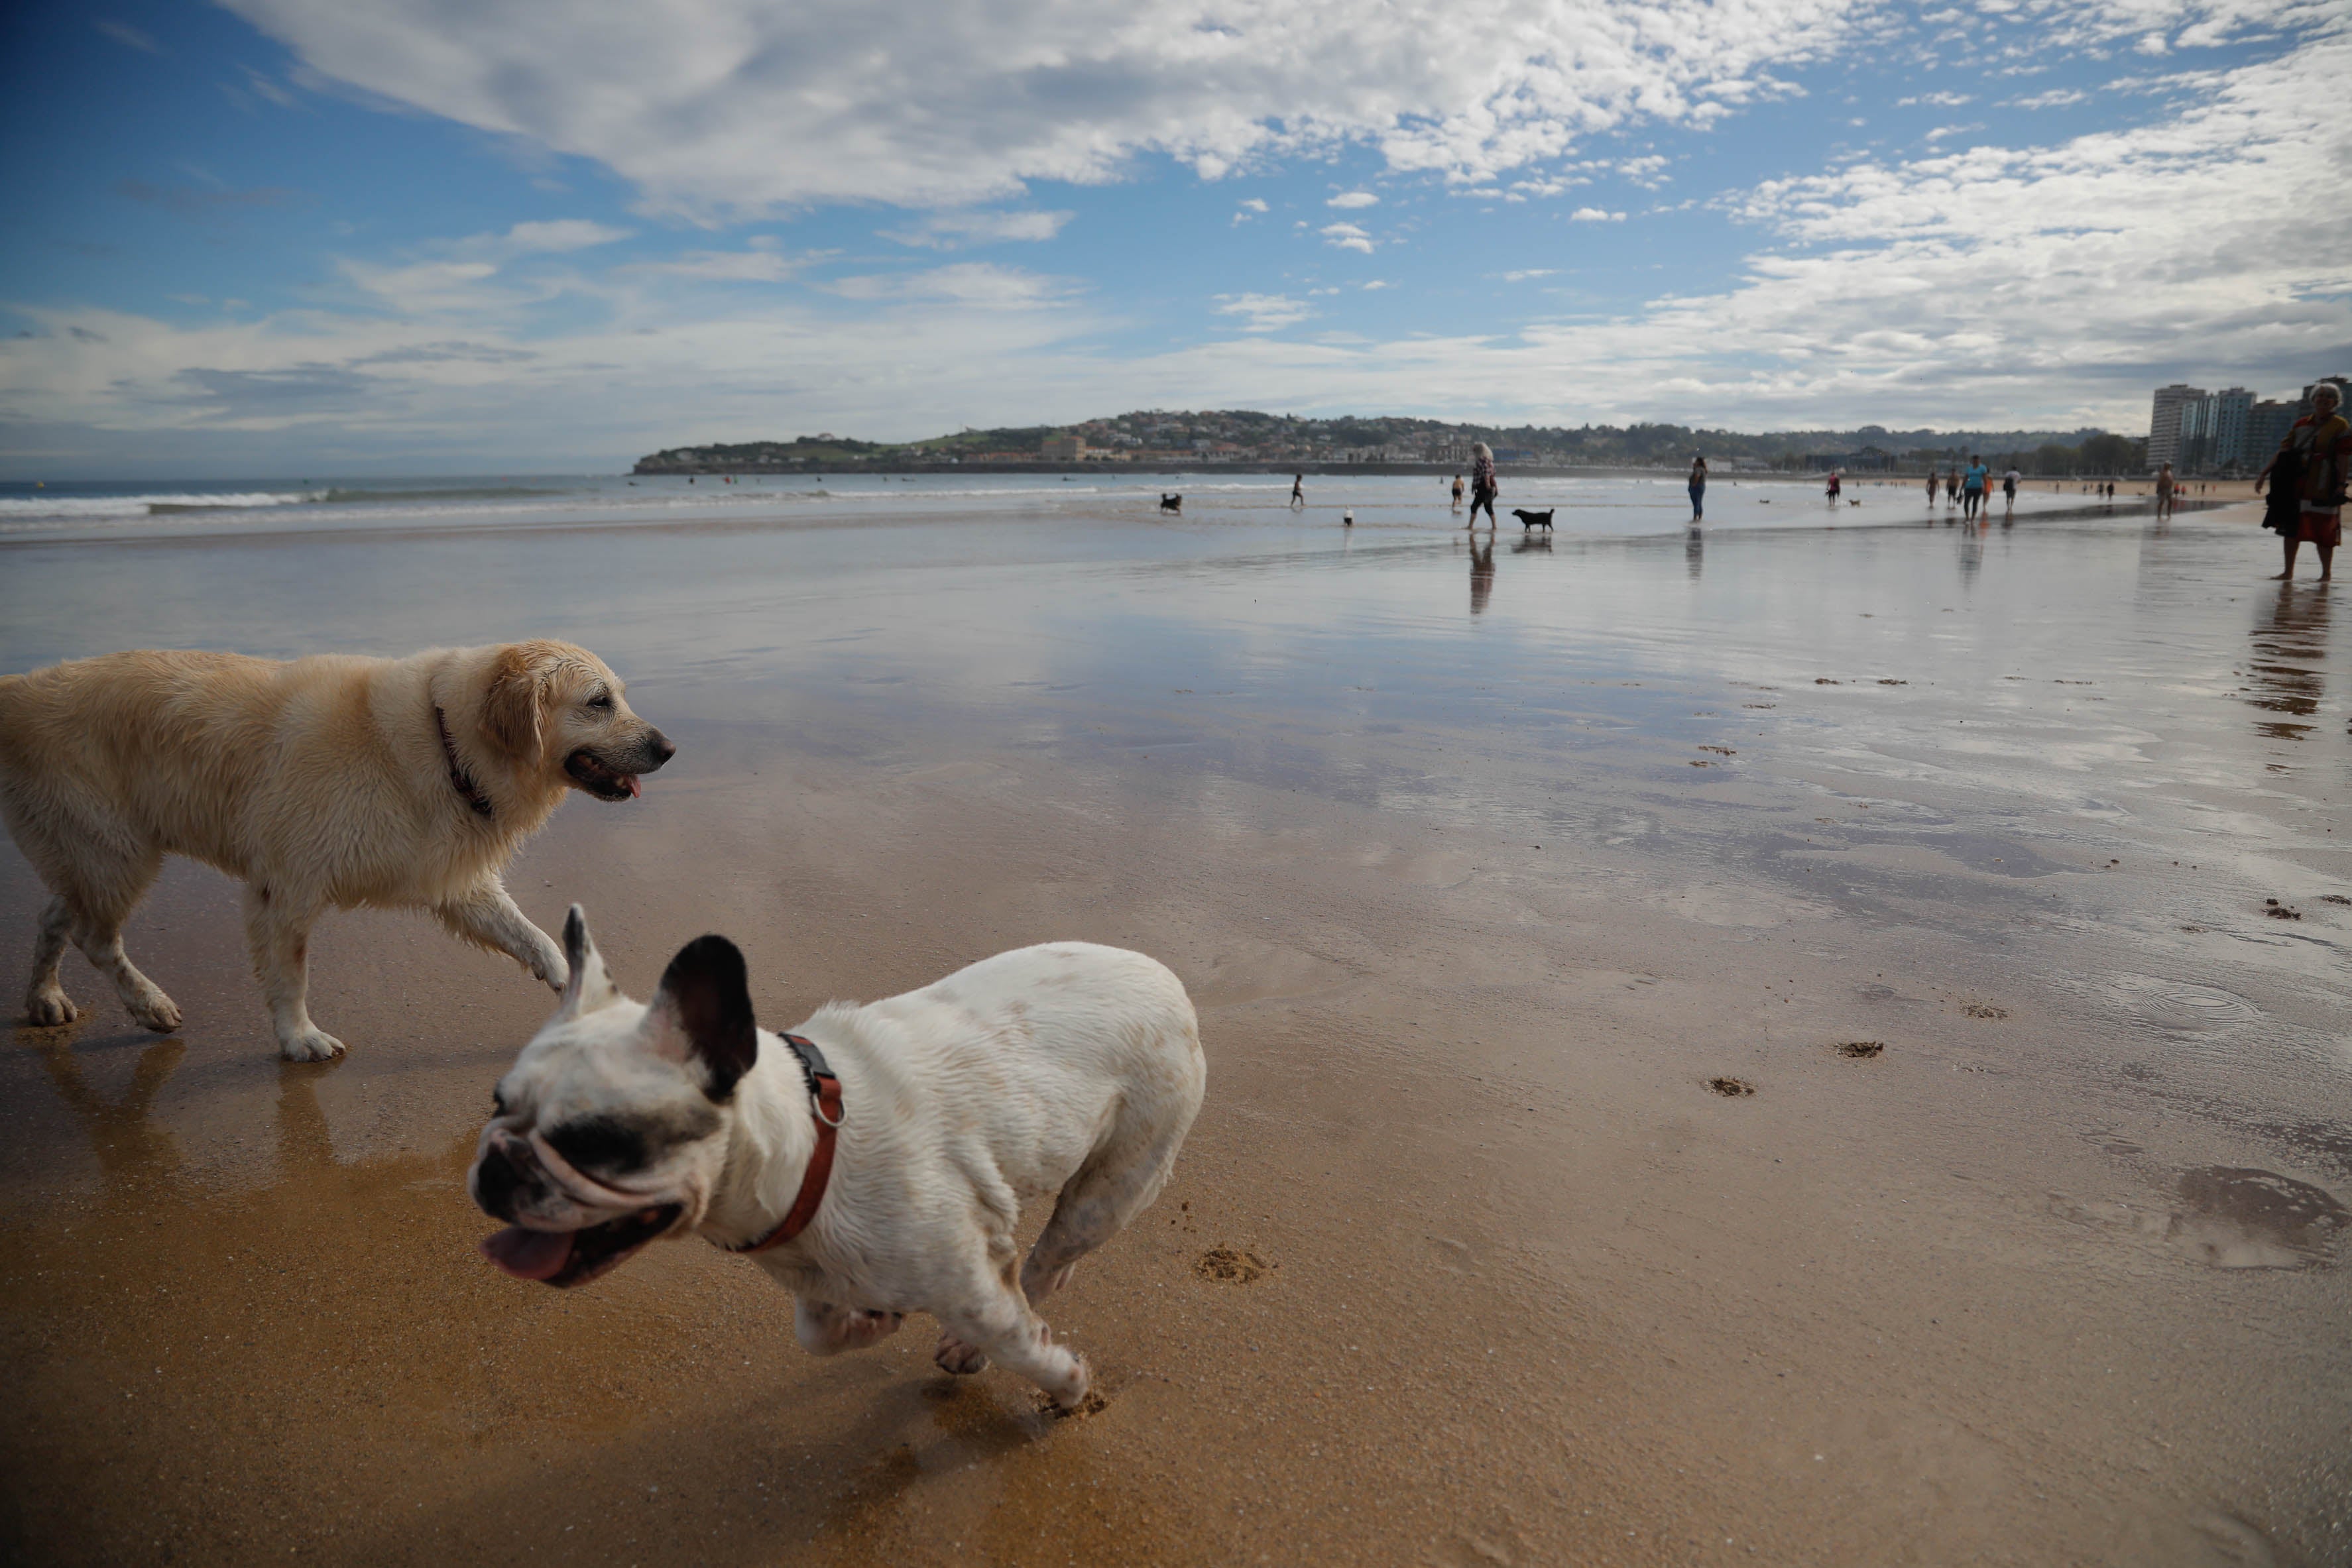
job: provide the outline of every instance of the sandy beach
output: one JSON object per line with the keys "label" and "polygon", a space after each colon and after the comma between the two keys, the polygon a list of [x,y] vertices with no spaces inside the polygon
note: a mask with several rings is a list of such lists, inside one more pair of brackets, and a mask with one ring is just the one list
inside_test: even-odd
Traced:
{"label": "sandy beach", "polygon": [[[0,535],[0,670],[131,645],[379,653],[554,634],[594,647],[681,750],[636,803],[569,802],[509,878],[542,926],[581,901],[623,986],[646,995],[679,943],[715,929],[744,947],[763,1024],[908,988],[997,949],[1063,936],[1133,946],[1171,964],[1200,1006],[1210,1092],[1171,1187],[1047,1312],[1097,1370],[1102,1409],[1056,1420],[1013,1377],[938,1374],[925,1322],[872,1351],[820,1362],[793,1344],[788,1300],[749,1263],[696,1241],[660,1247],[576,1293],[528,1287],[487,1267],[463,1177],[493,1082],[550,1009],[545,989],[413,915],[341,915],[313,942],[313,1011],[352,1051],[322,1068],[277,1061],[226,879],[175,862],[128,931],[130,950],[189,1015],[172,1038],[139,1031],[76,956],[77,1026],[13,1031],[0,1073],[0,1370],[15,1391],[0,1538],[19,1563],[2341,1563],[2352,1560],[2352,846],[2347,638],[2308,558],[2291,586],[2247,505],[2174,517],[2032,486],[2015,526],[1960,528],[1901,480],[1832,511],[1812,485],[1717,482],[1696,535],[1676,482],[1509,488],[1493,547],[1415,490],[1321,484],[1294,516],[1285,482],[1196,493],[1171,520],[1136,494],[732,508],[667,515],[563,503],[257,523],[179,516]],[[41,890],[14,849],[0,852],[0,960],[22,964]],[[1524,537],[1507,508],[1558,502],[1559,537]]]}

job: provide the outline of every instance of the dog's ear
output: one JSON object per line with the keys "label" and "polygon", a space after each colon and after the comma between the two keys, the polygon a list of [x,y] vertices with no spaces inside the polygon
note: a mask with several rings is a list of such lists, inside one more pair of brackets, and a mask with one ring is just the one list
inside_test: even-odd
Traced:
{"label": "dog's ear", "polygon": [[481,728],[499,749],[520,760],[536,761],[541,753],[547,680],[552,665],[543,644],[528,643],[502,646],[492,664],[483,705]]}
{"label": "dog's ear", "polygon": [[705,1093],[716,1103],[730,1099],[737,1082],[757,1060],[757,1034],[744,958],[734,944],[721,936],[707,934],[684,946],[669,964],[646,1018],[646,1030],[654,1049],[675,1061],[700,1062],[705,1074]]}
{"label": "dog's ear", "polygon": [[574,903],[569,911],[562,936],[569,976],[562,996],[558,1017],[568,1019],[596,1010],[610,1004],[621,995],[610,977],[587,925],[582,906]]}

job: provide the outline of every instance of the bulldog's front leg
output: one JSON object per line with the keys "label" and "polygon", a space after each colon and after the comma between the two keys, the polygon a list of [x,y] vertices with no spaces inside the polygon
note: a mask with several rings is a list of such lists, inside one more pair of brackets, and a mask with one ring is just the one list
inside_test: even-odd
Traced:
{"label": "bulldog's front leg", "polygon": [[904,1322],[904,1313],[852,1309],[799,1295],[795,1299],[795,1334],[803,1348],[815,1355],[829,1355],[869,1346],[895,1333]]}
{"label": "bulldog's front leg", "polygon": [[1084,1359],[1054,1341],[1048,1325],[1032,1311],[1026,1298],[991,1276],[983,1276],[974,1283],[965,1303],[934,1310],[944,1330],[934,1359],[945,1370],[961,1375],[984,1369],[990,1359],[1037,1385],[1061,1409],[1075,1410],[1083,1405],[1090,1385],[1090,1372]]}

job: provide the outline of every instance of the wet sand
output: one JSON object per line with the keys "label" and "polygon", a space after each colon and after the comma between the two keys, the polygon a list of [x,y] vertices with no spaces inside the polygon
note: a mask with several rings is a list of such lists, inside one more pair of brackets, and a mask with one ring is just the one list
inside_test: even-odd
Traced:
{"label": "wet sand", "polygon": [[[168,1040],[139,1032],[72,957],[80,1025],[13,1033],[0,1075],[0,1367],[15,1394],[0,1531],[16,1561],[782,1563],[2340,1563],[2352,1558],[2351,1026],[2346,634],[2325,591],[2261,582],[2275,553],[2242,513],[2047,519],[1978,533],[1895,511],[1841,526],[1465,542],[1439,508],[1339,530],[1239,504],[1173,524],[1113,511],[835,527],[658,528],[43,544],[0,550],[0,668],[141,643],[288,653],[562,633],[602,651],[683,750],[636,804],[570,803],[509,879],[542,925],[583,900],[624,985],[643,995],[679,942],[716,928],[745,946],[763,1022],[789,1026],[826,998],[888,995],[1005,946],[1070,936],[1136,946],[1171,963],[1201,1005],[1212,1085],[1174,1185],[1139,1224],[1086,1263],[1048,1316],[1094,1362],[1106,1406],[1055,1422],[1006,1374],[944,1378],[921,1321],[874,1352],[817,1362],[793,1344],[787,1300],[750,1265],[696,1242],[661,1247],[577,1293],[522,1286],[481,1264],[462,1176],[492,1081],[548,1010],[544,990],[415,916],[340,915],[314,941],[314,1013],[354,1050],[328,1068],[276,1062],[224,879],[175,863],[131,928],[131,950],[190,1016]],[[0,856],[0,940],[20,963],[39,893],[14,851]]]}

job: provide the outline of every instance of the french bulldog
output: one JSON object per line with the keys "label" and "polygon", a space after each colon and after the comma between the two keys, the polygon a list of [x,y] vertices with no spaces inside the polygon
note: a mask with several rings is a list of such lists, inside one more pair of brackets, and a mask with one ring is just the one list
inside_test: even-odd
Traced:
{"label": "french bulldog", "polygon": [[[499,1083],[467,1182],[476,1203],[509,1226],[481,1244],[487,1259],[515,1278],[569,1288],[600,1277],[656,1239],[697,1234],[751,1259],[794,1295],[797,1340],[820,1356],[871,1344],[897,1331],[908,1312],[929,1312],[942,1326],[934,1361],[951,1374],[979,1373],[992,1357],[1069,1409],[1084,1402],[1090,1378],[1084,1360],[1054,1340],[1035,1307],[1160,1193],[1203,1097],[1206,1071],[1192,1005],[1171,971],[1142,954],[1073,941],[1026,947],[979,961],[920,989],[864,1006],[829,1003],[786,1036],[756,1026],[742,954],[724,936],[703,936],[676,954],[649,1005],[631,1000],[614,985],[577,904],[563,929],[569,976],[559,1008]],[[1054,1214],[1015,1275],[1015,1230],[1023,1199],[1052,1194]]]}

